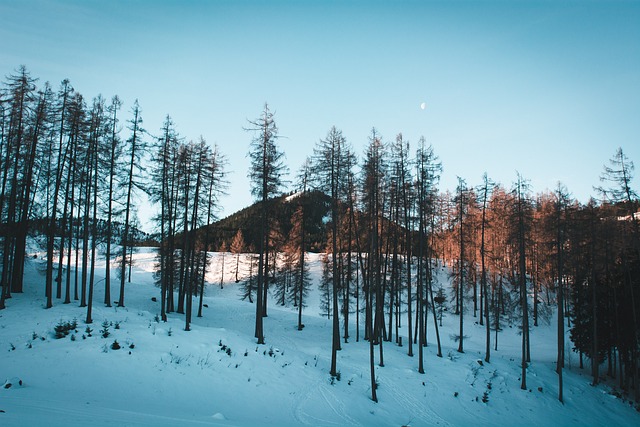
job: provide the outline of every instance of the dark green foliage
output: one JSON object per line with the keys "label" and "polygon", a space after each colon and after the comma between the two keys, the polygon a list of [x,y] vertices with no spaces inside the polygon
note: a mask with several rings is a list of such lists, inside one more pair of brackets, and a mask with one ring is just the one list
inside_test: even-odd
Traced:
{"label": "dark green foliage", "polygon": [[249,257],[250,264],[248,277],[243,281],[242,281],[240,286],[241,292],[241,296],[240,294],[242,300],[247,300],[253,304],[255,298],[257,287],[257,266],[258,264],[256,255],[251,254]]}
{"label": "dark green foliage", "polygon": [[333,279],[332,274],[332,263],[331,258],[326,255],[322,256],[322,274],[321,281],[319,287],[320,293],[321,291],[320,304],[321,314],[327,316],[325,317],[330,318],[331,314],[331,303]]}
{"label": "dark green foliage", "polygon": [[[281,226],[283,235],[288,235],[291,228],[291,220],[299,204],[298,197],[304,197],[305,209],[305,229],[307,233],[307,246],[310,252],[320,252],[324,251],[327,236],[326,227],[323,221],[330,209],[330,198],[319,191],[310,191],[303,195],[298,195],[292,198],[290,193],[269,200],[270,205],[270,211],[273,216],[273,221]],[[241,230],[246,246],[258,248],[260,240],[260,212],[262,202],[259,201],[209,226],[209,236],[213,247],[217,247],[223,241],[232,242],[236,233]],[[204,229],[199,229],[199,235],[204,233]]]}
{"label": "dark green foliage", "polygon": [[110,333],[109,328],[110,325],[108,321],[106,319],[102,324],[102,328],[100,331],[101,336],[102,338],[106,338],[109,337]]}
{"label": "dark green foliage", "polygon": [[[71,321],[64,321],[60,320],[58,324],[54,328],[54,334],[55,338],[60,339],[66,337],[71,331],[75,331],[77,327],[77,322],[75,318]],[[38,338],[34,332],[33,336],[36,337],[32,339]]]}

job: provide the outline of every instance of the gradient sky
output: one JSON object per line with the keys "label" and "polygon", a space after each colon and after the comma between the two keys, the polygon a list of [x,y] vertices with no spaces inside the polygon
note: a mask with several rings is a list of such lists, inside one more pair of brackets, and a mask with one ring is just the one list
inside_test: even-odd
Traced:
{"label": "gradient sky", "polygon": [[251,203],[247,153],[252,135],[243,130],[248,120],[258,117],[266,101],[270,105],[283,138],[279,140],[292,176],[333,124],[340,129],[359,155],[364,152],[372,126],[389,142],[401,131],[414,150],[421,135],[432,144],[444,167],[440,188],[454,190],[458,175],[472,185],[480,184],[483,172],[509,188],[519,171],[536,192],[553,189],[560,180],[578,200],[586,201],[599,181],[603,166],[621,146],[631,161],[640,162],[640,1],[406,1],[108,1],[0,0],[0,74],[6,76],[23,63],[34,76],[57,87],[64,77],[89,100],[100,93],[109,100],[115,93],[123,100],[126,117],[134,100],[139,98],[146,130],[157,135],[166,114],[170,114],[183,138],[197,140],[201,134],[209,143],[217,143],[229,160],[230,195],[222,198],[224,216]]}

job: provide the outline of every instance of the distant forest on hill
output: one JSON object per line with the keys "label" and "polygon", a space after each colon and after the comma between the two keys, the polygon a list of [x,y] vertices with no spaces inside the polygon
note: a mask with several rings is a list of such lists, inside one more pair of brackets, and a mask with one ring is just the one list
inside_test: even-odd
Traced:
{"label": "distant forest on hill", "polygon": [[[126,283],[134,247],[145,241],[158,247],[156,275],[164,321],[168,312],[183,313],[189,330],[193,298],[203,295],[210,251],[255,254],[251,278],[244,284],[244,296],[256,303],[256,340],[265,343],[263,325],[269,292],[293,301],[302,314],[310,281],[304,253],[311,251],[327,253],[323,278],[333,323],[331,375],[338,376],[336,356],[342,338],[348,338],[349,317],[355,301],[365,317],[366,335],[372,346],[393,338],[394,313],[408,313],[408,353],[416,344],[421,363],[425,326],[440,300],[451,299],[458,314],[472,309],[487,330],[486,361],[490,359],[490,330],[500,328],[500,318],[507,314],[519,320],[522,331],[522,388],[526,388],[526,366],[530,360],[529,329],[537,324],[543,308],[558,307],[558,367],[560,375],[564,360],[564,327],[569,327],[575,350],[591,359],[593,382],[599,382],[599,364],[607,362],[607,375],[618,378],[621,388],[640,398],[640,237],[637,194],[631,187],[634,165],[619,148],[602,170],[601,185],[587,204],[579,203],[561,183],[552,191],[534,194],[526,179],[518,174],[509,185],[493,182],[487,174],[477,186],[459,178],[455,192],[442,192],[438,187],[442,167],[434,149],[421,138],[413,152],[400,133],[393,141],[384,141],[373,128],[365,154],[355,154],[339,129],[332,127],[296,173],[292,188],[284,189],[285,167],[275,118],[268,105],[248,126],[251,191],[257,203],[217,222],[220,195],[225,191],[227,160],[222,152],[204,140],[184,141],[169,115],[154,137],[142,127],[142,110],[136,100],[130,112],[122,113],[119,97],[86,99],[65,79],[56,89],[46,83],[39,87],[25,67],[21,67],[0,86],[0,237],[1,275],[0,310],[8,306],[12,293],[22,293],[28,235],[36,236],[46,257],[46,306],[78,299],[87,310],[86,322],[90,324],[96,256],[106,256],[105,305],[111,305],[112,269],[117,290],[117,306],[125,306]],[[153,239],[138,232],[134,195],[143,191],[158,208]],[[442,296],[433,286],[432,269],[438,259],[452,269],[455,294]],[[460,315],[459,352],[464,350],[464,326]],[[72,281],[71,268],[82,272],[79,279]],[[375,401],[376,382],[371,383],[372,397]]]}

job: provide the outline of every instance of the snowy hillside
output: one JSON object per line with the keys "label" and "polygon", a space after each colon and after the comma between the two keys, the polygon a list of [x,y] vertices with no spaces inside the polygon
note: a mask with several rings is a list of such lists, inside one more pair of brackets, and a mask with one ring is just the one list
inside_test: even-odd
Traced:
{"label": "snowy hillside", "polygon": [[[192,330],[185,333],[183,316],[172,312],[167,323],[158,322],[159,303],[151,299],[160,295],[153,283],[154,254],[150,248],[135,255],[134,275],[126,291],[126,308],[103,307],[102,285],[96,288],[90,336],[85,322],[85,308],[55,300],[53,309],[45,310],[43,265],[40,257],[27,263],[24,294],[14,295],[0,315],[0,385],[0,426],[182,426],[201,425],[224,426],[329,426],[582,425],[640,425],[640,414],[627,402],[614,396],[609,385],[591,386],[589,373],[578,368],[577,354],[567,352],[564,405],[557,400],[555,320],[532,329],[532,361],[527,374],[529,391],[520,390],[520,337],[515,326],[499,333],[498,351],[492,351],[491,364],[484,363],[484,329],[467,313],[465,332],[465,353],[460,354],[452,337],[458,326],[458,316],[446,313],[442,332],[443,358],[437,358],[432,324],[428,331],[429,346],[425,350],[425,375],[417,373],[417,356],[407,357],[407,348],[385,342],[385,367],[376,366],[379,404],[370,400],[369,358],[367,341],[355,342],[355,331],[338,356],[339,381],[332,381],[329,372],[331,344],[331,320],[319,315],[320,298],[315,287],[303,316],[304,330],[296,330],[297,314],[292,307],[278,307],[272,301],[265,324],[266,345],[257,345],[254,336],[255,305],[239,299],[240,290],[234,282],[229,253],[226,257],[224,288],[220,288],[221,254],[214,255],[202,318],[193,317]],[[53,337],[56,324],[77,321],[77,328],[60,340]],[[319,282],[321,268],[318,254],[310,256],[314,285]],[[121,348],[111,349],[116,340]],[[447,276],[440,270],[440,281]]]}

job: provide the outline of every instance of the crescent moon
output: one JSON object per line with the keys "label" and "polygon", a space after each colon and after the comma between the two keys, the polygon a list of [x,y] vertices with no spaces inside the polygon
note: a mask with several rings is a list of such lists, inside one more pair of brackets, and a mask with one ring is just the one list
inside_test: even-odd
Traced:
{"label": "crescent moon", "polygon": [[423,101],[420,105],[421,110],[425,110],[426,106],[426,103],[424,102]]}

